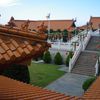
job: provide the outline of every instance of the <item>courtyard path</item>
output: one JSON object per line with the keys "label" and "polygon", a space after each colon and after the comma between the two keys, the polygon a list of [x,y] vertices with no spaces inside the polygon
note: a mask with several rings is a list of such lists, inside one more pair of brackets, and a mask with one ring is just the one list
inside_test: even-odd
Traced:
{"label": "courtyard path", "polygon": [[82,75],[70,73],[66,73],[65,75],[53,82],[49,85],[45,87],[46,89],[53,90],[57,92],[63,93],[67,95],[80,96],[82,96],[84,92],[82,88],[82,85],[84,81],[88,78],[90,77],[88,76]]}

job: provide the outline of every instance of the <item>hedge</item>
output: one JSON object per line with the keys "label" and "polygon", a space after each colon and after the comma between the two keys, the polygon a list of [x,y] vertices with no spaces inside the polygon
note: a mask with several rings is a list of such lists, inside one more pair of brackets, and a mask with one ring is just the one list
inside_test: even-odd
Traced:
{"label": "hedge", "polygon": [[91,85],[94,81],[95,81],[96,77],[93,77],[88,79],[83,83],[82,87],[85,92]]}
{"label": "hedge", "polygon": [[61,65],[63,61],[62,58],[61,54],[58,52],[57,52],[54,58],[54,63],[58,65]]}
{"label": "hedge", "polygon": [[49,51],[46,51],[43,56],[43,59],[45,63],[51,63],[51,59],[52,61],[51,56],[51,55]]}

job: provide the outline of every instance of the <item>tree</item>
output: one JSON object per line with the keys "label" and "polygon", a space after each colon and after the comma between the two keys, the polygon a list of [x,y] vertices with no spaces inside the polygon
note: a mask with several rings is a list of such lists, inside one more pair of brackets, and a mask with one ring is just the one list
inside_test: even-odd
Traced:
{"label": "tree", "polygon": [[66,28],[65,30],[64,28],[63,33],[67,33],[68,32]]}
{"label": "tree", "polygon": [[52,59],[51,60],[51,55],[49,51],[46,51],[43,56],[43,59],[45,63],[50,63]]}
{"label": "tree", "polygon": [[54,58],[54,63],[58,65],[61,65],[63,61],[62,62],[62,57],[60,53],[58,52],[57,52]]}
{"label": "tree", "polygon": [[73,36],[74,35],[77,35],[79,33],[78,29],[76,29],[72,31]]}
{"label": "tree", "polygon": [[60,29],[56,29],[58,30],[56,31],[60,33],[62,31]]}
{"label": "tree", "polygon": [[52,29],[50,29],[50,33],[53,33],[55,31]]}
{"label": "tree", "polygon": [[68,32],[65,28],[63,31],[63,42],[67,42],[68,34]]}

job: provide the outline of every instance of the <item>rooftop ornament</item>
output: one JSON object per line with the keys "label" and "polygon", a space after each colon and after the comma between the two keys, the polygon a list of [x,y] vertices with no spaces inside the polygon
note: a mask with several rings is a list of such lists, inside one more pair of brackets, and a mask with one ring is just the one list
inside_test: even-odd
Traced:
{"label": "rooftop ornament", "polygon": [[28,31],[28,29],[30,21],[28,20],[21,25],[21,30],[24,31]]}
{"label": "rooftop ornament", "polygon": [[44,25],[44,22],[42,22],[42,24],[36,28],[38,29],[37,32],[41,34],[45,34],[46,30],[47,30],[47,26]]}
{"label": "rooftop ornament", "polygon": [[16,27],[15,22],[14,24],[14,19],[13,15],[10,19],[10,20],[6,26],[8,26],[10,28]]}

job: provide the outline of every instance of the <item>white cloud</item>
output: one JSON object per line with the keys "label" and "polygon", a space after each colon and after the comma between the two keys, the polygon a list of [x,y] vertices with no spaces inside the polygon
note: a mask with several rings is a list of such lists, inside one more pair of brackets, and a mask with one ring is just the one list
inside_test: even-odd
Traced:
{"label": "white cloud", "polygon": [[20,5],[19,0],[0,0],[0,7],[5,7],[10,6],[19,5],[19,3]]}

